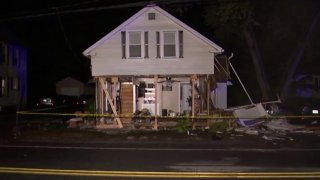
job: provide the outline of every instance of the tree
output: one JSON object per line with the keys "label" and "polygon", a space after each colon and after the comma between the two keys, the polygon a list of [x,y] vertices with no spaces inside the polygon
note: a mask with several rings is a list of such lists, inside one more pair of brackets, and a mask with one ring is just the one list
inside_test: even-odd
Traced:
{"label": "tree", "polygon": [[266,100],[271,98],[271,93],[270,88],[265,71],[261,55],[260,50],[256,37],[254,28],[260,24],[253,17],[254,15],[255,7],[252,1],[248,0],[217,0],[210,5],[206,7],[205,19],[207,24],[214,28],[218,36],[229,36],[233,34],[237,35],[244,39],[247,45],[251,58],[253,62],[257,80],[262,94],[262,98]]}
{"label": "tree", "polygon": [[298,43],[298,46],[293,57],[289,63],[287,73],[284,74],[284,82],[283,87],[281,91],[281,97],[282,99],[286,99],[287,98],[288,90],[292,80],[297,67],[299,63],[302,59],[307,46],[307,44],[310,40],[310,38],[315,29],[317,24],[320,19],[320,10],[312,19],[312,21],[309,27],[307,28],[301,43]]}

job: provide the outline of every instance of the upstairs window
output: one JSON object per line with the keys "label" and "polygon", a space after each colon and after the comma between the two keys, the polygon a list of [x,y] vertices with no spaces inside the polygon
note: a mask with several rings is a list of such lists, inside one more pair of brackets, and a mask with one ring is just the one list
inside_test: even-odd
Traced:
{"label": "upstairs window", "polygon": [[176,43],[177,45],[176,38],[176,32],[174,31],[164,31],[163,34],[163,56],[166,57],[176,57],[176,50],[177,48]]}
{"label": "upstairs window", "polygon": [[173,31],[166,31],[156,32],[156,46],[157,58],[183,58],[183,32],[181,31],[171,30]]}
{"label": "upstairs window", "polygon": [[142,56],[142,37],[141,32],[137,31],[130,31],[132,32],[128,32],[128,38],[129,44],[128,42],[129,57],[132,58],[141,58]]}
{"label": "upstairs window", "polygon": [[149,47],[155,47],[156,54],[156,58],[170,58],[174,59],[179,58],[183,58],[183,31],[173,30],[166,30],[162,31],[157,31],[150,36],[156,36],[155,46],[149,44],[150,37],[148,31],[121,31],[121,41],[122,59],[148,59],[150,54],[149,53]]}
{"label": "upstairs window", "polygon": [[149,35],[148,31],[122,31],[121,34],[122,57],[123,59],[132,58],[145,58],[145,59],[149,58]]}

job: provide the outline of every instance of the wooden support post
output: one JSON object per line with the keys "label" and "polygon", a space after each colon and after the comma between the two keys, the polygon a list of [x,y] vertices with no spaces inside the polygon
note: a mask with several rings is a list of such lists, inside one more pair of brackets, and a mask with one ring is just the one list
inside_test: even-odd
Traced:
{"label": "wooden support post", "polygon": [[96,83],[95,88],[95,98],[94,113],[96,114],[98,111],[98,91],[99,93],[98,88],[98,82],[96,77],[94,77],[95,85]]}
{"label": "wooden support post", "polygon": [[[99,108],[98,111],[100,114],[104,114],[105,109],[105,105],[106,105],[108,104],[104,103],[105,99],[104,98],[103,90],[103,86],[105,86],[105,84],[101,84],[100,82],[100,78],[103,81],[105,81],[105,78],[100,77],[97,79],[98,95],[98,104]],[[100,120],[99,124],[102,125],[104,125],[104,121],[102,117],[99,118]]]}
{"label": "wooden support post", "polygon": [[[116,98],[117,94],[117,88],[116,88],[118,81],[118,77],[113,77],[111,78],[112,86],[112,94],[113,104],[115,108],[116,112],[118,112],[117,109],[117,102]],[[113,123],[115,126],[117,122],[115,121]]]}
{"label": "wooden support post", "polygon": [[207,115],[210,115],[210,99],[211,101],[210,96],[210,82],[209,75],[207,75],[207,84],[206,82],[207,90]]}
{"label": "wooden support post", "polygon": [[190,79],[191,77],[192,87],[192,116],[191,114],[192,118],[192,125],[193,123],[192,127],[194,130],[194,124],[195,108],[195,81],[197,77],[196,75],[191,75]]}
{"label": "wooden support post", "polygon": [[122,123],[119,117],[118,116],[116,109],[116,107],[115,107],[109,94],[109,93],[104,85],[104,82],[100,77],[99,81],[102,86],[104,92],[110,105],[112,110],[115,117],[115,121],[117,121],[118,127],[121,128],[123,127]]}
{"label": "wooden support post", "polygon": [[[100,84],[99,87],[99,109],[101,114],[105,113],[104,112],[104,108],[103,104],[105,103],[103,103],[104,99],[103,92],[103,88],[104,84]],[[101,79],[100,77],[99,80]]]}
{"label": "wooden support post", "polygon": [[[210,79],[208,74],[207,77],[207,83],[206,81],[207,89],[207,116],[210,116],[210,100],[211,102],[210,95]],[[210,121],[208,117],[207,122],[207,127],[210,127]]]}
{"label": "wooden support post", "polygon": [[155,111],[154,109],[155,115],[155,120],[154,129],[157,130],[158,130],[158,121],[157,117],[158,113],[158,103],[157,99],[158,95],[157,97],[158,93],[157,88],[158,81],[158,77],[156,74],[154,77],[155,94]]}
{"label": "wooden support post", "polygon": [[115,107],[117,107],[117,100],[116,102],[117,91],[116,87],[118,82],[118,77],[112,77],[111,82],[112,80],[112,96],[113,102]]}

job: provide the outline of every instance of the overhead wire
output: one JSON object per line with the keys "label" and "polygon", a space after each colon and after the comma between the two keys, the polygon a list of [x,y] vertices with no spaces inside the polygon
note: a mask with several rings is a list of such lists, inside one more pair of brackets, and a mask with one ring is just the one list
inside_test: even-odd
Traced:
{"label": "overhead wire", "polygon": [[[56,7],[49,8],[45,11],[50,11],[52,12],[38,13],[32,14],[19,16],[0,18],[0,22],[7,22],[11,21],[28,19],[52,16],[56,15],[56,10],[59,9],[59,14],[62,15],[81,13],[90,12],[100,11],[114,9],[129,8],[138,7],[142,7],[151,3],[158,4],[172,4],[181,3],[183,4],[197,2],[204,2],[209,0],[170,0],[146,1],[142,1],[130,3],[126,3],[110,5],[106,6],[96,7],[83,8],[77,9],[66,9],[69,8],[92,3],[100,2],[102,1],[94,0],[93,1],[89,1],[81,3],[75,3],[73,4]],[[42,11],[44,11],[46,10],[44,10],[40,10],[36,12]]]}
{"label": "overhead wire", "polygon": [[39,17],[46,16],[46,13],[49,17],[51,15],[55,15],[52,13],[56,12],[56,9],[63,9],[80,6],[83,5],[93,4],[94,3],[99,2],[99,0],[92,0],[88,1],[79,3],[67,4],[68,5],[55,6],[47,8],[33,10],[31,11],[27,11],[23,12],[19,11],[19,15],[14,15],[16,16],[10,15],[8,16],[10,17],[4,17],[0,18],[0,22],[3,18],[4,22],[6,21],[9,21],[23,19],[34,18]]}
{"label": "overhead wire", "polygon": [[52,16],[57,16],[59,27],[62,33],[66,45],[71,52],[75,59],[80,63],[80,60],[75,51],[70,40],[67,35],[66,31],[61,18],[61,15],[66,15],[71,14],[91,12],[107,10],[114,9],[141,7],[145,6],[149,4],[155,4],[159,5],[160,4],[164,5],[177,4],[181,3],[184,4],[188,4],[196,2],[203,2],[209,0],[169,0],[147,1],[142,1],[130,3],[122,3],[105,6],[84,8],[70,9],[71,8],[77,7],[85,5],[90,5],[98,3],[105,3],[100,0],[90,0],[88,1],[82,2],[52,7],[49,8],[32,11],[21,13],[26,15],[10,17],[0,18],[0,22],[7,22],[19,20],[33,19],[36,18]]}
{"label": "overhead wire", "polygon": [[68,48],[71,52],[75,59],[79,62],[80,62],[80,60],[77,55],[75,51],[74,50],[73,46],[71,44],[70,40],[67,35],[64,27],[62,21],[61,17],[59,13],[59,11],[57,8],[56,12],[57,10],[57,17],[60,29],[63,35],[64,40]]}

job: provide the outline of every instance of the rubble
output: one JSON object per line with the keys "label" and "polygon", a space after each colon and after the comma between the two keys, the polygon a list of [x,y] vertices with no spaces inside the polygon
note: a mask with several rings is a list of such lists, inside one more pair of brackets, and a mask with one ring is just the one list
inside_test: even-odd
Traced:
{"label": "rubble", "polygon": [[270,129],[273,130],[285,131],[289,131],[300,130],[305,128],[305,126],[301,125],[295,125],[288,123],[289,122],[285,119],[281,118],[282,119],[273,119],[265,123],[265,126]]}
{"label": "rubble", "polygon": [[70,119],[67,121],[68,125],[69,123],[68,128],[78,128],[83,122],[83,118],[81,117],[75,117]]}
{"label": "rubble", "polygon": [[236,118],[237,123],[243,126],[244,126],[248,127],[257,125],[263,123],[265,118],[267,118],[270,116],[264,108],[261,103],[257,103],[259,104],[252,104],[235,108],[233,111],[233,113]]}
{"label": "rubble", "polygon": [[233,130],[237,133],[257,136],[261,136],[261,138],[267,141],[285,140],[294,141],[294,139],[290,137],[290,134],[295,133],[313,133],[313,131],[308,130],[305,125],[299,125],[291,124],[285,117],[277,116],[275,115],[280,113],[279,109],[275,108],[273,109],[272,113],[268,112],[265,108],[267,106],[273,107],[273,103],[279,103],[282,101],[278,100],[279,101],[273,101],[247,105],[226,109],[232,112],[235,117],[238,127]]}

